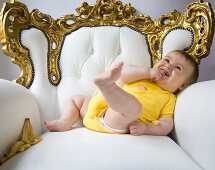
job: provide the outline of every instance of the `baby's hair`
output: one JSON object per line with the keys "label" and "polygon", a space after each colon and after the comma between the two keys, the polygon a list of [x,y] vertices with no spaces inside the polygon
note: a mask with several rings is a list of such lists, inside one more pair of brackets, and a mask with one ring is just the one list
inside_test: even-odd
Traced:
{"label": "baby's hair", "polygon": [[181,50],[176,50],[173,52],[177,52],[183,55],[187,62],[188,61],[193,67],[193,71],[190,77],[189,85],[190,83],[190,85],[197,82],[197,81],[199,74],[199,66],[197,62],[195,61],[193,57],[186,52]]}

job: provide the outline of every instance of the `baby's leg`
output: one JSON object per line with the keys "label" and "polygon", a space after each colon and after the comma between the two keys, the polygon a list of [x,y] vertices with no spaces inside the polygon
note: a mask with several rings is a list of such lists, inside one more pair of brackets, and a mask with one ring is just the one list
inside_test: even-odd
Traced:
{"label": "baby's leg", "polygon": [[105,121],[110,127],[115,128],[128,128],[128,125],[137,119],[142,110],[142,107],[139,101],[132,95],[128,93],[119,87],[115,84],[115,81],[120,77],[123,64],[124,63],[118,63],[114,68],[107,72],[99,75],[94,79],[95,84],[98,86],[109,106],[109,108],[106,112],[105,117]]}
{"label": "baby's leg", "polygon": [[79,118],[79,116],[83,118],[86,113],[89,101],[90,101],[90,97],[86,96],[78,95],[76,95],[71,97],[66,101],[62,115],[59,119],[51,121],[45,121],[44,123],[48,130],[53,131],[66,131],[71,130],[72,127]]}

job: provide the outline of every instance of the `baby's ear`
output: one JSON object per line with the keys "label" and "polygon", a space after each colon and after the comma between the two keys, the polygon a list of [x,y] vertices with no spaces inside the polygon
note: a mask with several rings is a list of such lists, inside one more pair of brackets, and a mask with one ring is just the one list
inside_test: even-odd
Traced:
{"label": "baby's ear", "polygon": [[185,82],[179,89],[181,92],[183,90],[191,84],[189,82]]}

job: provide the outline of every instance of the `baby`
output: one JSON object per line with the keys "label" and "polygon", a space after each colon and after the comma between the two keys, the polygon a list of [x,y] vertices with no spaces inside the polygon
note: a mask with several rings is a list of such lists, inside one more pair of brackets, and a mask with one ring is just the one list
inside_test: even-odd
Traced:
{"label": "baby", "polygon": [[[62,116],[57,120],[43,122],[49,131],[66,131],[71,130],[73,125],[80,117],[83,118],[83,123],[88,129],[106,133],[129,133],[133,135],[167,135],[173,128],[173,117],[176,98],[175,94],[184,89],[191,84],[197,81],[198,75],[198,66],[191,56],[182,51],[177,50],[169,53],[151,69],[137,66],[124,66],[123,62],[119,62],[110,70],[95,77],[94,81],[102,93],[102,96],[88,97],[90,96],[77,95],[70,97],[65,104]],[[121,88],[114,83],[120,78],[126,84]]]}

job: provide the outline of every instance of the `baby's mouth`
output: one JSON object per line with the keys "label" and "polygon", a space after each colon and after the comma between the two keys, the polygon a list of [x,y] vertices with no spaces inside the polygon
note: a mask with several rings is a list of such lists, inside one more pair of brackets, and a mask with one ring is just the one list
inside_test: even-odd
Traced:
{"label": "baby's mouth", "polygon": [[161,68],[160,67],[162,75],[165,77],[170,77],[171,76],[171,72],[168,70]]}

